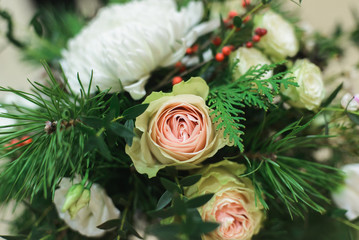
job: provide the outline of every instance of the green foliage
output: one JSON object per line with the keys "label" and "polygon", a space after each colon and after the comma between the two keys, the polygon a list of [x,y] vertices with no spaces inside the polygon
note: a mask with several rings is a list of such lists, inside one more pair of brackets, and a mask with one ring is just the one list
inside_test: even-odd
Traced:
{"label": "green foliage", "polygon": [[[134,135],[132,125],[126,123],[145,110],[145,106],[138,106],[133,113],[122,116],[119,111],[126,110],[117,95],[109,96],[107,91],[100,91],[92,96],[88,89],[81,88],[81,95],[74,94],[66,82],[64,86],[58,83],[47,66],[45,66],[50,78],[49,82],[45,85],[36,82],[31,83],[34,89],[32,94],[8,88],[0,87],[0,91],[13,93],[35,104],[37,108],[32,109],[20,106],[7,106],[14,107],[19,112],[15,114],[9,113],[0,114],[3,117],[18,120],[15,125],[1,127],[1,128],[12,127],[17,129],[0,133],[4,135],[0,139],[0,152],[5,152],[1,158],[12,157],[12,161],[2,166],[2,171],[0,175],[0,180],[3,184],[0,190],[0,201],[7,201],[12,198],[19,200],[29,196],[33,197],[42,190],[46,198],[49,190],[53,194],[57,183],[65,176],[72,176],[76,173],[81,175],[88,169],[93,170],[97,167],[104,167],[104,162],[100,160],[116,161],[119,166],[129,166],[128,157],[123,157],[126,140],[130,145]],[[23,136],[28,136],[32,137],[32,143],[21,147],[14,146],[4,146],[12,140]],[[116,144],[121,146],[121,150],[111,152],[110,147],[116,147]],[[70,94],[65,93],[66,89]]]}
{"label": "green foliage", "polygon": [[[183,188],[186,186],[191,186],[201,179],[201,175],[194,175],[185,177],[180,180],[175,176],[175,182],[161,177],[161,183],[166,190],[157,203],[157,209],[149,212],[150,216],[157,217],[164,219],[161,224],[155,224],[147,228],[146,233],[147,234],[156,236],[159,240],[172,239],[176,240],[185,239],[201,239],[201,235],[208,233],[214,230],[219,226],[217,223],[209,222],[203,222],[203,221],[197,209],[208,202],[212,198],[214,194],[207,194],[189,199],[184,195]],[[171,204],[169,207],[165,208],[170,202]]]}
{"label": "green foliage", "polygon": [[10,14],[6,11],[0,9],[0,17],[6,21],[7,23],[7,29],[6,36],[9,42],[10,42],[15,46],[21,48],[22,48],[25,46],[24,43],[23,43],[14,36],[13,21]]}
{"label": "green foliage", "polygon": [[[249,152],[244,154],[249,166],[247,175],[251,178],[255,186],[257,199],[267,208],[270,208],[264,197],[266,196],[273,206],[279,210],[282,209],[281,204],[283,204],[292,217],[297,216],[304,217],[304,213],[310,209],[322,213],[326,212],[321,202],[328,204],[331,201],[325,195],[326,191],[335,190],[343,181],[343,176],[340,170],[335,168],[303,159],[302,158],[288,155],[293,149],[306,148],[319,146],[313,142],[317,139],[327,138],[329,136],[315,135],[306,136],[301,133],[310,125],[311,121],[309,121],[303,125],[299,125],[301,121],[297,121],[280,130],[271,136],[266,137],[264,141],[259,133],[269,126],[259,126],[256,136],[248,147]],[[327,177],[330,173],[330,178]]]}
{"label": "green foliage", "polygon": [[359,12],[354,10],[353,9],[352,14],[355,22],[355,26],[353,30],[350,35],[350,38],[353,43],[358,47],[359,47]]}
{"label": "green foliage", "polygon": [[342,31],[341,26],[338,25],[336,30],[333,32],[331,36],[325,36],[317,32],[314,36],[314,39],[315,43],[314,47],[309,53],[309,59],[320,67],[322,68],[327,65],[327,63],[330,59],[334,57],[338,57],[342,56],[344,51],[343,48],[341,40],[342,35]]}
{"label": "green foliage", "polygon": [[33,18],[30,23],[34,28],[34,29],[38,36],[33,39],[33,44],[27,46],[25,50],[25,58],[36,62],[43,60],[50,62],[61,58],[61,52],[66,46],[68,40],[76,35],[82,28],[85,22],[81,17],[70,11],[66,11],[61,8],[49,7],[47,8],[41,8]]}
{"label": "green foliage", "polygon": [[267,65],[260,65],[250,68],[245,74],[231,82],[221,85],[212,87],[208,97],[208,106],[212,109],[211,116],[213,116],[213,122],[218,124],[217,129],[224,129],[224,135],[238,147],[242,152],[244,149],[242,138],[244,125],[241,122],[246,120],[242,116],[245,114],[244,107],[249,107],[266,110],[272,103],[275,96],[279,94],[281,85],[282,85],[286,88],[290,85],[297,86],[292,77],[286,77],[287,71],[280,72],[269,78],[265,78],[265,74],[272,70],[282,63]]}

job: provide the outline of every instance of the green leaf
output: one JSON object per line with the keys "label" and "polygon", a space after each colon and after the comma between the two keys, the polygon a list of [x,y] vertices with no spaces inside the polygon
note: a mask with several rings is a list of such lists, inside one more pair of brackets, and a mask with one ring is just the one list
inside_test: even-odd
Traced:
{"label": "green leaf", "polygon": [[173,207],[169,207],[169,208],[157,210],[149,211],[148,214],[153,217],[166,218],[171,217],[175,215],[175,209]]}
{"label": "green leaf", "polygon": [[198,226],[198,231],[201,233],[208,233],[213,231],[220,226],[219,225],[219,224],[215,222],[199,222],[201,223],[196,223],[197,228]]}
{"label": "green leaf", "polygon": [[241,17],[237,16],[236,15],[233,19],[233,23],[236,28],[240,28],[242,24],[242,21]]}
{"label": "green leaf", "polygon": [[179,239],[178,236],[181,232],[181,225],[179,224],[171,224],[169,225],[154,225],[148,228],[146,232],[150,234],[151,235],[158,237],[161,240],[169,240],[169,239],[173,240],[177,240]]}
{"label": "green leaf", "polygon": [[107,230],[117,227],[119,227],[121,223],[121,219],[111,219],[113,220],[105,221],[107,222],[100,224],[102,225],[100,225],[96,227],[103,230]]}
{"label": "green leaf", "polygon": [[104,157],[108,160],[111,160],[112,158],[111,152],[110,151],[102,136],[96,137],[97,136],[93,136],[89,138],[87,142],[87,150],[90,150],[94,148],[98,149],[98,152]]}
{"label": "green leaf", "polygon": [[117,122],[114,122],[110,124],[110,130],[118,136],[122,137],[123,138],[132,138],[136,135],[130,129],[123,125]]}
{"label": "green leaf", "polygon": [[140,235],[130,223],[126,220],[126,222],[125,226],[129,233],[135,236],[140,239],[142,239],[144,238],[140,236]]}
{"label": "green leaf", "polygon": [[347,114],[351,121],[357,125],[359,125],[359,116],[355,114],[348,112],[347,113]]}
{"label": "green leaf", "polygon": [[33,26],[35,31],[37,35],[41,37],[43,34],[43,29],[41,24],[38,18],[39,14],[39,13],[35,15],[30,22],[30,25]]}
{"label": "green leaf", "polygon": [[0,237],[5,239],[8,240],[22,240],[27,239],[27,236],[25,235],[9,236],[7,235],[0,235]]}
{"label": "green leaf", "polygon": [[140,105],[136,105],[125,110],[122,115],[126,120],[134,119],[138,116],[142,114],[147,108],[150,105],[148,104],[138,104]]}
{"label": "green leaf", "polygon": [[343,83],[341,83],[330,95],[322,104],[321,107],[328,107],[326,106],[330,105],[337,95],[342,88],[343,87]]}
{"label": "green leaf", "polygon": [[[129,130],[133,132],[134,126],[134,120],[130,119],[132,120],[127,120],[124,125],[125,125],[125,127],[129,129]],[[133,137],[124,137],[125,140],[127,145],[132,146],[133,141]]]}
{"label": "green leaf", "polygon": [[176,194],[173,200],[173,207],[176,214],[177,215],[183,215],[185,214],[187,209],[186,204],[183,198],[178,194]]}
{"label": "green leaf", "polygon": [[79,119],[84,123],[84,124],[97,129],[100,128],[105,125],[104,120],[98,117],[86,117],[84,116]]}
{"label": "green leaf", "polygon": [[184,177],[184,178],[180,180],[180,185],[185,187],[194,185],[196,183],[200,180],[202,176],[200,175],[192,175],[190,176]]}
{"label": "green leaf", "polygon": [[163,195],[160,198],[157,204],[156,210],[159,210],[164,208],[165,207],[171,202],[172,198],[172,193],[168,191],[165,191]]}
{"label": "green leaf", "polygon": [[176,192],[180,193],[182,192],[178,185],[175,183],[164,178],[160,178],[160,180],[162,184],[165,188],[167,190],[172,193]]}
{"label": "green leaf", "polygon": [[215,195],[211,193],[212,194],[207,194],[196,197],[188,200],[186,204],[188,208],[197,208],[204,205],[205,204]]}

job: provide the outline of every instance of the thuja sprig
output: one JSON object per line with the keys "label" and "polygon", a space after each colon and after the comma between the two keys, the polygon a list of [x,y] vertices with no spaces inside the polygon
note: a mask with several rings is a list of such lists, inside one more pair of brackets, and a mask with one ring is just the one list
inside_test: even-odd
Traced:
{"label": "thuja sprig", "polygon": [[[267,203],[265,197],[275,206],[282,210],[281,204],[284,204],[291,216],[299,216],[304,217],[304,213],[311,209],[318,212],[323,213],[325,210],[322,203],[330,203],[330,199],[325,196],[325,191],[335,190],[342,182],[343,178],[341,171],[333,167],[321,164],[288,154],[293,149],[316,147],[318,146],[313,142],[317,139],[327,138],[330,136],[324,135],[311,135],[307,136],[301,133],[310,125],[311,120],[301,126],[301,119],[287,126],[281,130],[263,140],[261,139],[262,133],[256,133],[256,137],[243,156],[248,161],[248,176],[253,180],[255,187],[257,199],[262,203],[265,208],[270,208]],[[263,129],[267,127],[259,127],[259,129]]]}
{"label": "thuja sprig", "polygon": [[242,138],[244,125],[241,123],[245,121],[244,114],[244,107],[250,107],[267,110],[272,103],[275,96],[279,94],[281,84],[286,88],[290,85],[295,86],[299,86],[294,82],[292,77],[286,77],[287,71],[280,72],[270,77],[265,77],[266,73],[272,70],[282,63],[277,64],[265,65],[258,65],[251,68],[243,75],[231,82],[228,82],[222,85],[211,88],[208,99],[208,105],[212,110],[213,122],[218,123],[217,129],[224,129],[224,135],[238,147],[242,152],[244,149]]}

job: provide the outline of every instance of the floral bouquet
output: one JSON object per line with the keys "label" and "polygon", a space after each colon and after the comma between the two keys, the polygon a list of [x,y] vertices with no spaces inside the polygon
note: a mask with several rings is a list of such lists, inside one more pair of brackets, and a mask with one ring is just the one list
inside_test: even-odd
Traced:
{"label": "floral bouquet", "polygon": [[32,93],[0,86],[0,91],[7,94],[0,111],[0,151],[2,162],[0,176],[0,201],[5,204],[14,201],[26,209],[12,223],[13,236],[1,236],[6,239],[122,239],[205,240],[338,239],[357,239],[359,208],[359,196],[357,182],[359,178],[358,152],[359,96],[350,91],[350,83],[338,81],[339,77],[323,75],[332,60],[340,60],[345,53],[341,41],[351,41],[359,47],[359,19],[356,29],[346,34],[339,28],[329,37],[306,29],[294,15],[283,10],[283,4],[301,4],[297,2],[280,3],[263,0],[224,1],[158,0],[96,2],[93,8],[69,1],[43,5],[31,21],[28,39],[18,39],[13,32],[12,17],[4,10],[0,11],[2,19],[8,24],[7,39],[22,50],[26,59],[42,64],[47,74],[43,79],[31,81]]}

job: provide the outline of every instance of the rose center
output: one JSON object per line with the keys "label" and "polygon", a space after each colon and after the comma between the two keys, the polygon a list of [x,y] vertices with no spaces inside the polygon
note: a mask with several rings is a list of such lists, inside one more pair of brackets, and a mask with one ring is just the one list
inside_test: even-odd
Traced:
{"label": "rose center", "polygon": [[190,114],[185,115],[181,114],[177,115],[173,118],[168,120],[167,123],[168,127],[172,130],[170,130],[175,137],[181,142],[185,142],[189,139],[191,135],[195,130],[198,126],[198,120],[195,116],[191,116]]}
{"label": "rose center", "polygon": [[232,238],[236,236],[241,235],[243,232],[248,226],[248,220],[247,213],[241,205],[231,202],[233,203],[226,204],[222,206],[221,207],[221,208],[217,210],[216,215],[216,221],[220,223],[221,224],[220,229],[221,234],[226,238]]}

